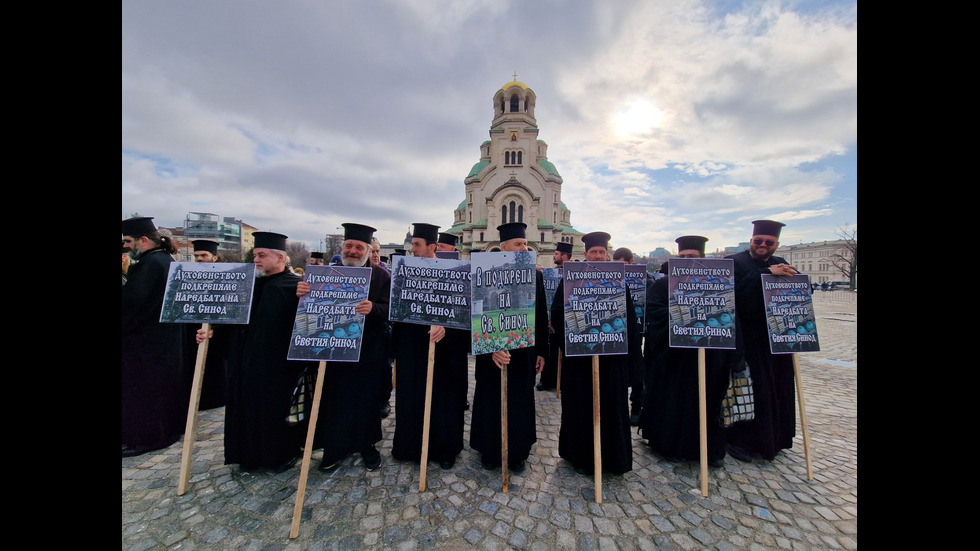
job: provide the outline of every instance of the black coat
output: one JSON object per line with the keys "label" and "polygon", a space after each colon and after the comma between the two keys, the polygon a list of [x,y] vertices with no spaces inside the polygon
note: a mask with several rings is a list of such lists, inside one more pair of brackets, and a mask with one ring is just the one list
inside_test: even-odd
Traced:
{"label": "black coat", "polygon": [[[395,361],[395,428],[391,457],[404,461],[420,461],[422,448],[430,325],[393,322],[392,343]],[[466,397],[459,379],[465,378],[468,370],[469,330],[447,328],[444,338],[435,346],[428,447],[428,460],[437,462],[454,460],[463,447],[464,412]]]}
{"label": "black coat", "polygon": [[[536,282],[535,317],[535,345],[527,348],[510,350],[511,360],[507,367],[508,453],[508,463],[515,464],[527,458],[536,439],[534,383],[536,375],[536,361],[538,356],[548,358],[549,341],[546,297],[542,274],[538,270]],[[470,446],[484,457],[497,464],[501,464],[502,431],[501,426],[501,371],[493,361],[491,353],[476,356],[475,367],[476,380],[470,434]]]}
{"label": "black coat", "polygon": [[[646,314],[647,324],[644,355],[646,367],[645,391],[639,431],[653,450],[665,457],[698,461],[700,457],[700,408],[697,348],[670,348],[669,341],[668,277],[648,282],[647,289]],[[707,460],[722,460],[726,453],[725,431],[718,422],[721,403],[729,383],[731,363],[737,361],[737,355],[728,350],[710,349],[705,351]]]}
{"label": "black coat", "polygon": [[183,356],[184,333],[181,324],[159,322],[170,265],[175,260],[162,249],[158,248],[145,252],[139,262],[130,267],[127,283],[122,288],[122,443],[131,447],[163,448],[177,441],[184,430],[189,400],[182,377],[184,369]]}
{"label": "black coat", "polygon": [[755,420],[736,424],[728,429],[727,441],[771,461],[781,449],[791,449],[796,426],[795,407],[795,386],[794,371],[791,354],[771,354],[761,275],[768,272],[768,267],[775,264],[786,263],[785,259],[775,256],[766,261],[753,260],[748,250],[725,257],[734,259],[737,332],[743,345],[740,350],[749,366],[755,398]]}
{"label": "black coat", "polygon": [[[314,448],[324,448],[323,463],[328,465],[375,444],[382,439],[382,432],[378,398],[380,391],[386,384],[390,386],[390,373],[388,361],[388,337],[386,325],[388,321],[391,278],[386,270],[378,266],[370,265],[372,270],[368,298],[373,304],[371,312],[365,316],[365,327],[362,338],[359,362],[327,362],[316,431]],[[308,362],[308,369],[318,369],[318,362]]]}
{"label": "black coat", "polygon": [[298,304],[296,290],[300,277],[287,270],[270,276],[256,278],[248,325],[225,325],[231,334],[227,361],[228,377],[225,436],[225,464],[240,464],[243,469],[258,468],[275,468],[299,454],[301,444],[305,437],[306,423],[290,426],[287,422],[293,390],[307,361],[286,360]]}
{"label": "black coat", "polygon": [[[225,365],[229,338],[227,329],[222,327],[223,324],[210,324],[213,336],[209,339],[202,383],[200,399],[198,409],[202,411],[226,406],[227,385]],[[193,379],[196,366],[199,345],[196,342],[196,333],[203,326],[196,323],[184,324],[185,328],[185,385],[188,396],[192,389]]]}
{"label": "black coat", "polygon": [[[632,469],[632,438],[630,433],[628,393],[630,368],[637,362],[642,362],[641,338],[631,296],[627,290],[626,299],[628,355],[599,355],[600,438],[602,470],[615,474],[622,474]],[[559,435],[559,456],[590,472],[594,471],[594,439],[592,356],[562,357],[562,365],[560,385],[562,411]],[[565,330],[563,281],[559,283],[551,310],[551,321],[564,354],[564,336]]]}

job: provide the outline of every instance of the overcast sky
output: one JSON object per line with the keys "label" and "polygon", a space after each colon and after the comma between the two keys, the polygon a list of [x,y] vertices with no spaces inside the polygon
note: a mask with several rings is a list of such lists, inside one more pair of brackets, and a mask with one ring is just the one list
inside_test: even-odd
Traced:
{"label": "overcast sky", "polygon": [[232,216],[258,228],[283,233],[313,250],[344,221],[373,225],[381,242],[400,242],[414,221],[451,227],[454,210],[464,198],[463,180],[480,156],[480,144],[489,138],[493,94],[516,75],[537,94],[536,119],[550,159],[563,178],[562,196],[576,230],[610,232],[613,245],[645,255],[659,246],[676,252],[675,237],[688,234],[708,236],[708,252],[749,240],[752,220],[767,218],[784,222],[782,245],[837,239],[840,227],[857,227],[857,1],[599,0],[433,0],[271,1],[152,0],[122,3],[122,219],[134,213],[154,217],[157,226],[180,227],[190,211]]}

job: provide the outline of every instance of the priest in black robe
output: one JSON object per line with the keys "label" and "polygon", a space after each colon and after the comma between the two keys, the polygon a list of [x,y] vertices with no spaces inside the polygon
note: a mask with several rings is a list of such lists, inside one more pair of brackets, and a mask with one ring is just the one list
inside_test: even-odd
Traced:
{"label": "priest in black robe", "polygon": [[170,268],[176,248],[168,237],[158,232],[150,217],[136,217],[122,221],[123,247],[137,260],[129,267],[126,284],[122,286],[122,369],[121,373],[122,415],[122,457],[134,456],[167,447],[177,441],[184,431],[189,393],[184,391],[183,362],[184,333],[181,324],[159,322]]}
{"label": "priest in black robe", "polygon": [[254,262],[256,266],[256,276],[248,324],[224,325],[230,335],[227,366],[228,384],[224,439],[226,464],[238,464],[242,471],[265,469],[281,471],[291,467],[299,456],[306,431],[305,423],[291,425],[287,422],[292,394],[307,361],[286,360],[298,304],[297,285],[301,278],[287,269],[286,235],[269,232],[255,232]]}
{"label": "priest in black robe", "polygon": [[778,238],[784,223],[768,220],[755,220],[753,224],[753,234],[749,249],[729,256],[734,262],[737,333],[741,335],[742,349],[752,380],[755,403],[755,420],[736,423],[727,429],[728,453],[743,462],[755,459],[773,460],[781,449],[791,449],[796,427],[794,369],[791,354],[771,354],[761,276],[765,274],[784,276],[796,275],[798,271],[783,258],[773,255],[779,245]]}
{"label": "priest in black robe", "polygon": [[[438,462],[443,469],[451,469],[463,447],[464,415],[466,396],[461,380],[468,376],[469,330],[395,321],[392,325],[392,344],[395,362],[395,430],[391,455],[396,460],[421,462],[422,450],[429,341],[435,342],[427,459]],[[434,258],[438,237],[438,226],[415,222],[412,239],[412,254],[419,257]]]}
{"label": "priest in black robe", "polygon": [[[698,369],[698,348],[669,347],[669,278],[665,277],[647,282],[646,318],[647,323],[644,353],[646,367],[645,392],[639,426],[640,433],[653,451],[670,460],[700,461],[700,388]],[[705,387],[707,460],[711,466],[721,466],[726,454],[725,430],[718,422],[721,405],[729,383],[731,363],[737,360],[737,355],[728,350],[708,349],[705,353]],[[699,236],[684,236],[676,239],[679,258],[703,258],[706,238]]]}
{"label": "priest in black robe", "polygon": [[[602,470],[614,474],[622,474],[632,470],[632,443],[628,394],[630,369],[634,362],[641,362],[641,338],[631,296],[627,289],[626,300],[628,354],[622,355],[603,355],[599,357],[600,440]],[[570,462],[579,474],[594,474],[594,434],[592,356],[563,356],[560,385],[562,410],[559,434],[559,456]],[[592,232],[582,237],[586,250],[586,261],[608,261],[608,242],[611,236],[604,232]],[[551,309],[551,322],[561,343],[561,352],[565,353],[564,278],[558,287]]]}
{"label": "priest in black robe", "polygon": [[[381,418],[378,413],[377,398],[381,389],[390,384],[390,371],[388,363],[388,340],[386,326],[389,313],[390,287],[390,274],[380,266],[369,262],[372,238],[376,228],[360,224],[344,223],[345,235],[342,245],[342,262],[343,266],[370,267],[371,273],[368,296],[355,307],[355,312],[365,316],[358,362],[327,362],[318,417],[315,432],[314,449],[324,449],[318,470],[329,473],[345,458],[354,453],[359,453],[367,470],[375,471],[381,466],[381,456],[376,446],[382,439]],[[310,291],[309,283],[299,282],[297,292],[301,297]]]}
{"label": "priest in black robe", "polygon": [[[547,356],[549,337],[548,333],[547,302],[542,273],[536,269],[534,346],[478,355],[475,360],[475,389],[470,434],[470,447],[480,453],[483,466],[490,470],[502,465],[501,370],[507,368],[507,389],[508,467],[515,472],[522,472],[536,438],[534,383],[536,376],[543,369]],[[527,251],[526,224],[517,222],[498,226],[501,251]]]}

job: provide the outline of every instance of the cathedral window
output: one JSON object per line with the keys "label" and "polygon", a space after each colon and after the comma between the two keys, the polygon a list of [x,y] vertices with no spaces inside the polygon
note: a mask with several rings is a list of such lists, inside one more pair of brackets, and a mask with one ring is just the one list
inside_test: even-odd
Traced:
{"label": "cathedral window", "polygon": [[521,111],[519,109],[520,107],[520,101],[518,96],[519,95],[515,94],[510,97],[510,112],[516,113]]}

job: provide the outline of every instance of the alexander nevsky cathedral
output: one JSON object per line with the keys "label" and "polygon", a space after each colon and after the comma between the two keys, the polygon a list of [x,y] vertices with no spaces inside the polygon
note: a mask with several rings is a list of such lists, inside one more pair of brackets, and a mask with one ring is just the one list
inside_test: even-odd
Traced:
{"label": "alexander nevsky cathedral", "polygon": [[538,138],[539,130],[535,116],[536,96],[533,90],[515,78],[496,92],[493,97],[494,116],[489,129],[489,139],[480,144],[480,158],[464,178],[465,198],[454,211],[454,223],[449,229],[441,230],[458,236],[457,248],[465,258],[470,252],[499,251],[499,237],[496,227],[508,222],[524,222],[527,226],[526,234],[529,248],[538,252],[537,263],[543,267],[553,267],[553,257],[558,241],[573,244],[573,256],[581,258],[584,251],[580,232],[571,227],[570,212],[561,200],[562,178],[554,165],[547,160],[547,144]]}

